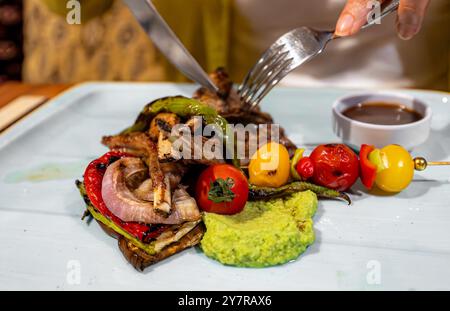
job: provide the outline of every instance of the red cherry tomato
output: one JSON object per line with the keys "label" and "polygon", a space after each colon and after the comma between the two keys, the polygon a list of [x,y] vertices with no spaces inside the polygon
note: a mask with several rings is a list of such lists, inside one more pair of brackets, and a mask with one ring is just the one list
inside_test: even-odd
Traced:
{"label": "red cherry tomato", "polygon": [[213,213],[229,215],[235,214],[241,212],[245,206],[248,198],[249,188],[246,176],[238,169],[232,165],[224,164],[219,164],[208,167],[200,176],[196,185],[196,200],[202,210]]}
{"label": "red cherry tomato", "polygon": [[296,170],[303,180],[306,180],[310,178],[314,175],[314,164],[310,157],[302,157],[298,162],[296,166]]}
{"label": "red cherry tomato", "polygon": [[359,176],[359,162],[358,157],[348,146],[341,144],[330,144],[318,146],[311,154],[310,157],[314,164],[314,173],[312,180],[317,184],[340,191],[343,191],[347,190],[355,183]]}

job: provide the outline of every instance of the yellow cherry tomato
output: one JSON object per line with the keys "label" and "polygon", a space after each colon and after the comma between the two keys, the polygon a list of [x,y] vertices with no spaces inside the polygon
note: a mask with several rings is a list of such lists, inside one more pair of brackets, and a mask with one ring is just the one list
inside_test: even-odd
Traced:
{"label": "yellow cherry tomato", "polygon": [[290,169],[290,158],[287,149],[282,145],[274,142],[270,142],[259,149],[252,157],[249,166],[249,180],[251,184],[259,186],[276,188],[285,185],[289,179]]}
{"label": "yellow cherry tomato", "polygon": [[371,152],[369,156],[370,161],[377,166],[377,174],[375,183],[381,190],[394,193],[399,192],[408,187],[412,180],[414,175],[414,162],[409,152],[399,145],[389,145],[381,149],[377,149]]}

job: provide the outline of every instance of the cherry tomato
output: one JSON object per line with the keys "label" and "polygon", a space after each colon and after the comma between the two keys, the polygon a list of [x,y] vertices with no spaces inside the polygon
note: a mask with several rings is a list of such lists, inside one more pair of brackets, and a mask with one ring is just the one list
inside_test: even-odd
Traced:
{"label": "cherry tomato", "polygon": [[277,188],[282,186],[287,183],[290,173],[290,156],[285,146],[274,142],[271,142],[262,146],[252,157],[248,168],[250,183],[254,185]]}
{"label": "cherry tomato", "polygon": [[341,144],[330,144],[318,146],[311,154],[310,157],[314,164],[314,174],[312,179],[316,184],[340,191],[344,191],[347,190],[355,183],[359,176],[359,162],[358,157],[348,146]]}
{"label": "cherry tomato", "polygon": [[376,186],[385,192],[399,192],[408,187],[412,180],[414,175],[414,162],[409,152],[399,145],[388,145],[381,149],[376,149],[369,154],[369,159],[377,168],[377,175],[375,181]]}
{"label": "cherry tomato", "polygon": [[296,166],[296,170],[303,180],[306,180],[310,178],[314,175],[314,164],[310,157],[302,157],[298,162]]}
{"label": "cherry tomato", "polygon": [[244,208],[248,198],[249,188],[246,176],[238,169],[232,165],[224,164],[219,164],[208,167],[200,176],[196,185],[196,200],[202,210],[213,213],[229,215],[235,214],[241,212]]}

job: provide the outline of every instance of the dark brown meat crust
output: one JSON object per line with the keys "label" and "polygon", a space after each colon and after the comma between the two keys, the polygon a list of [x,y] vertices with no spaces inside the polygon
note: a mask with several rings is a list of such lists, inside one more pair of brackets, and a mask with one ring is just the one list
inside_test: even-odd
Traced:
{"label": "dark brown meat crust", "polygon": [[[271,115],[260,110],[259,106],[251,110],[245,105],[241,101],[238,94],[233,88],[233,83],[223,68],[219,68],[209,76],[220,89],[220,94],[216,94],[209,90],[203,87],[199,89],[194,93],[193,98],[198,100],[217,110],[230,124],[241,124],[245,125],[250,124],[270,124],[274,123]],[[283,128],[280,127],[280,143],[284,145],[288,150],[292,157],[296,149],[295,145],[287,136]]]}
{"label": "dark brown meat crust", "polygon": [[219,68],[210,75],[211,80],[218,86],[220,94],[217,94],[203,87],[199,89],[194,93],[193,98],[198,100],[217,110],[225,119],[227,115],[232,114],[238,113],[244,108],[241,103],[239,96],[233,88],[233,83],[223,68]]}

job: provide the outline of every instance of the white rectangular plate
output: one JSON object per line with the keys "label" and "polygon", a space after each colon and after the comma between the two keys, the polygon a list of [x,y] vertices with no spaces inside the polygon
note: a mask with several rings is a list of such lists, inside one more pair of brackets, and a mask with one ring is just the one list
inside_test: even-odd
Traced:
{"label": "white rectangular plate", "polygon": [[[396,196],[377,196],[366,194],[360,185],[355,186],[354,204],[349,207],[338,201],[321,201],[315,220],[316,242],[297,261],[281,266],[263,269],[245,269],[224,266],[205,257],[199,249],[190,249],[147,269],[145,273],[136,272],[122,256],[115,240],[104,234],[96,223],[88,224],[80,220],[85,207],[74,184],[75,178],[81,178],[85,167],[91,160],[103,154],[107,150],[99,142],[102,135],[113,134],[130,125],[145,104],[160,97],[179,94],[190,96],[195,88],[190,85],[164,84],[131,84],[89,83],[72,89],[44,106],[0,136],[0,269],[0,289],[77,289],[174,290],[291,290],[336,289],[381,290],[450,289],[450,167],[430,168],[426,172],[417,173],[414,181],[408,189]],[[272,92],[263,105],[286,130],[296,144],[310,148],[317,144],[337,141],[330,127],[331,105],[339,97],[353,91],[342,89],[312,89],[278,88]],[[419,97],[430,105],[434,113],[431,137],[424,145],[414,151],[414,155],[420,155],[433,160],[450,160],[450,106],[448,94],[420,91],[398,91]]]}

